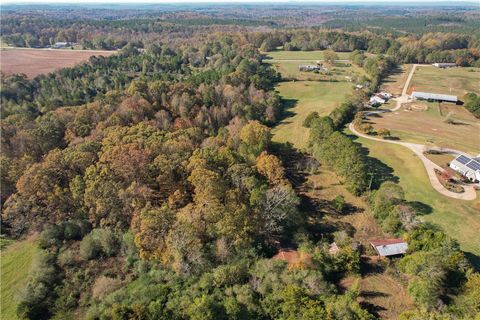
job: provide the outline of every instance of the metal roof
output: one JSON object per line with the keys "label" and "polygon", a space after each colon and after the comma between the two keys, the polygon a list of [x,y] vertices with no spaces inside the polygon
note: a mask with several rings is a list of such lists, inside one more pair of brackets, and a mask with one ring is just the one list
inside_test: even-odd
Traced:
{"label": "metal roof", "polygon": [[444,101],[457,102],[458,100],[457,96],[451,95],[439,94],[433,93],[419,92],[415,91],[413,92],[412,93],[412,97],[429,100],[437,100]]}
{"label": "metal roof", "polygon": [[372,244],[372,245],[376,250],[380,256],[390,256],[404,254],[406,253],[408,246],[406,242],[401,239],[389,239],[387,240],[378,240],[369,242]]}

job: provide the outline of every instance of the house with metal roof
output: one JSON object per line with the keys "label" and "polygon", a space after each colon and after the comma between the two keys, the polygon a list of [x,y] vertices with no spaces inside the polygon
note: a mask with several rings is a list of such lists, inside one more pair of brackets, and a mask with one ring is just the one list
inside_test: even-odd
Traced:
{"label": "house with metal roof", "polygon": [[442,94],[430,93],[413,91],[411,97],[415,99],[422,100],[434,101],[443,102],[441,101],[457,103],[459,101],[458,100],[457,96],[451,95]]}
{"label": "house with metal roof", "polygon": [[464,155],[460,155],[450,162],[449,167],[458,172],[473,182],[476,181],[480,181],[480,161],[475,158],[471,158]]}
{"label": "house with metal roof", "polygon": [[408,244],[404,240],[400,239],[387,239],[383,240],[373,240],[369,242],[375,250],[379,255],[383,257],[387,257],[401,255],[405,254],[408,248]]}
{"label": "house with metal roof", "polygon": [[455,67],[457,66],[456,63],[433,63],[432,65],[438,68],[446,68]]}

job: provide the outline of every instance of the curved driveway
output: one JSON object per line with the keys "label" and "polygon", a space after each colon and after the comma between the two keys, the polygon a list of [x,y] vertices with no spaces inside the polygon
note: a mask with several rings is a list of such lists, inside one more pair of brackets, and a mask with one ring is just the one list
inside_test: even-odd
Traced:
{"label": "curved driveway", "polygon": [[435,172],[435,168],[441,171],[445,170],[427,158],[423,153],[424,151],[431,150],[440,150],[455,154],[465,154],[460,151],[451,149],[431,148],[424,145],[412,143],[389,140],[385,140],[380,138],[376,138],[363,133],[358,132],[352,123],[350,123],[349,128],[351,132],[358,136],[371,140],[387,143],[397,144],[408,148],[416,154],[423,163],[427,172],[428,177],[433,188],[444,196],[462,200],[474,200],[477,195],[473,186],[467,185],[462,185],[465,191],[462,193],[458,193],[452,192],[445,188],[439,181]]}
{"label": "curved driveway", "polygon": [[[463,152],[452,149],[446,149],[434,147],[430,147],[420,144],[388,140],[373,137],[363,133],[358,132],[351,122],[349,126],[350,131],[356,135],[367,139],[387,143],[391,143],[401,145],[408,148],[414,152],[424,164],[428,177],[433,188],[440,193],[449,197],[462,200],[474,200],[477,195],[473,186],[462,185],[465,191],[462,193],[455,193],[450,191],[443,186],[438,179],[434,169],[437,169],[443,172],[445,170],[430,160],[424,155],[424,151],[431,150],[437,150],[457,155],[464,154]],[[396,100],[396,107],[390,110],[383,110],[368,112],[364,114],[366,115],[385,112],[393,112],[399,110],[402,104],[410,101],[407,91],[411,80],[417,66],[422,66],[419,64],[414,64],[407,78],[401,94]]]}

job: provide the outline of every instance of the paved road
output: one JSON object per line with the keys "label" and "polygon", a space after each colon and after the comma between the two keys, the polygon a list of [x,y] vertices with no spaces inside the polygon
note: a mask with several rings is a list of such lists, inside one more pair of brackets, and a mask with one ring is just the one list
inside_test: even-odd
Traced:
{"label": "paved road", "polygon": [[455,154],[466,154],[460,151],[452,149],[445,149],[434,147],[429,147],[424,145],[412,143],[389,140],[385,140],[380,138],[376,138],[360,132],[355,129],[353,123],[349,123],[349,128],[351,132],[358,136],[371,140],[387,143],[397,144],[408,148],[416,154],[423,163],[427,172],[432,187],[438,192],[445,196],[461,200],[473,200],[476,198],[477,194],[473,186],[467,185],[462,186],[466,192],[460,193],[455,193],[450,191],[443,186],[438,179],[435,172],[435,168],[441,171],[445,170],[427,158],[424,154],[425,151],[430,150],[440,150]]}

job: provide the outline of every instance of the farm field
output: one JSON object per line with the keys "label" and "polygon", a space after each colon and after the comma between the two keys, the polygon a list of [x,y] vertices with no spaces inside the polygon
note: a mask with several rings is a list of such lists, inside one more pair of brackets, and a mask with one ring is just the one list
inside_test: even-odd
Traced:
{"label": "farm field", "polygon": [[40,74],[48,73],[64,67],[71,67],[95,55],[109,56],[116,52],[112,51],[84,50],[70,50],[36,49],[2,49],[0,52],[0,70],[7,75],[21,73],[25,74],[28,78],[32,78]]}
{"label": "farm field", "polygon": [[[403,141],[456,149],[475,155],[480,153],[480,142],[478,138],[480,130],[480,120],[477,119],[464,108],[460,106],[448,103],[440,103],[416,102],[409,104],[404,104],[401,109],[391,113],[386,113],[368,118],[375,129],[386,128],[391,132],[392,136],[396,137]],[[451,119],[453,123],[446,123],[447,117]]]}
{"label": "farm field", "polygon": [[380,143],[362,138],[355,140],[360,143],[369,150],[369,155],[378,159],[393,169],[394,173],[399,179],[399,183],[405,191],[407,200],[414,201],[418,201],[431,207],[431,213],[421,216],[421,219],[437,224],[444,229],[447,234],[458,240],[461,246],[464,251],[475,255],[474,260],[478,268],[480,261],[480,235],[478,231],[480,227],[480,198],[472,201],[457,200],[443,196],[433,189],[429,181],[424,167],[419,159],[408,149],[402,146],[384,143]]}
{"label": "farm field", "polygon": [[[266,51],[267,59],[280,60],[311,60],[315,61],[324,59],[323,50],[305,51],[286,51],[281,50],[277,51],[267,52]],[[351,52],[336,52],[340,60],[345,60],[349,59]]]}
{"label": "farm field", "polygon": [[25,240],[12,243],[5,248],[2,248],[1,257],[1,266],[0,270],[1,274],[1,281],[0,286],[1,296],[0,300],[1,310],[0,319],[17,319],[16,312],[16,306],[15,297],[23,287],[25,284],[30,267],[39,249],[38,248],[35,241],[35,237],[31,237]]}
{"label": "farm field", "polygon": [[303,121],[310,113],[315,111],[322,115],[328,115],[337,105],[343,101],[347,94],[351,91],[352,85],[346,82],[327,82],[305,81],[292,81],[288,82],[281,82],[276,88],[284,100],[287,107],[285,113],[292,113],[292,115],[281,121],[272,131],[274,142],[290,142],[296,147],[300,149],[305,148],[309,133],[308,129],[303,127]]}
{"label": "farm field", "polygon": [[437,68],[432,66],[418,66],[416,69],[408,90],[409,95],[413,91],[428,92],[457,95],[461,99],[467,92],[475,92],[480,95],[480,68],[475,68],[471,67],[465,68],[459,67],[444,69]]}

